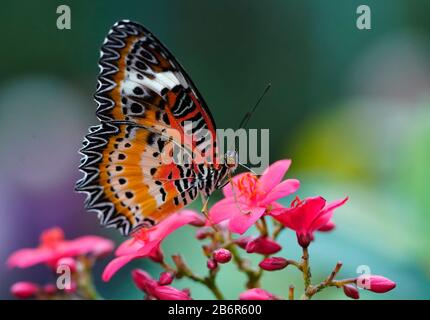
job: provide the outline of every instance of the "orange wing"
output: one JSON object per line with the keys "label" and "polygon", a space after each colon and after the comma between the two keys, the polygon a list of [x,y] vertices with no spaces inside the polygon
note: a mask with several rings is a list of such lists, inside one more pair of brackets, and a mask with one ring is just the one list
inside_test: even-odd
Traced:
{"label": "orange wing", "polygon": [[213,188],[214,182],[209,180],[209,185],[202,180],[210,162],[217,162],[217,156],[215,125],[209,111],[197,90],[180,65],[163,45],[145,28],[133,22],[121,21],[113,26],[104,43],[100,60],[100,74],[95,98],[98,105],[96,113],[101,122],[100,126],[91,127],[81,150],[83,157],[80,168],[85,176],[77,182],[76,190],[87,194],[86,206],[88,210],[97,212],[103,225],[116,227],[125,235],[138,228],[151,226],[196,199],[200,190]]}

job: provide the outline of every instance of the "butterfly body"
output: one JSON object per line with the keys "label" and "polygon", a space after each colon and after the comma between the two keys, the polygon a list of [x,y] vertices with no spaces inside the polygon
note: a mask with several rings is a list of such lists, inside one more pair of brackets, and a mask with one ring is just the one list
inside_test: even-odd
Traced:
{"label": "butterfly body", "polygon": [[120,21],[112,27],[102,47],[100,62],[100,72],[95,99],[98,104],[96,114],[102,124],[90,128],[81,151],[83,155],[80,167],[85,176],[77,182],[76,190],[87,194],[85,205],[88,210],[97,212],[103,225],[116,227],[125,235],[140,227],[150,227],[192,202],[201,194],[206,197],[222,185],[228,175],[237,165],[230,157],[220,158],[218,154],[215,123],[206,104],[189,77],[170,52],[149,31],[139,24],[127,21]]}

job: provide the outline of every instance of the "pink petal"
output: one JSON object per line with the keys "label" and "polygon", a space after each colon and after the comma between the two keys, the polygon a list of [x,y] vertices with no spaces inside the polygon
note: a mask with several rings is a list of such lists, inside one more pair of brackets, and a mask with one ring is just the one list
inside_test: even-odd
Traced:
{"label": "pink petal", "polygon": [[344,198],[346,199],[337,200],[327,205],[322,209],[320,213],[311,224],[311,229],[313,230],[317,230],[321,228],[325,229],[324,228],[330,221],[333,215],[335,209],[343,205],[348,199],[348,197]]}
{"label": "pink petal", "polygon": [[154,227],[144,231],[148,231],[148,235],[150,240],[158,241],[161,242],[165,238],[171,233],[177,229],[183,226],[192,222],[199,221],[200,219],[200,215],[194,211],[190,210],[183,210],[179,212],[171,215]]}
{"label": "pink petal", "polygon": [[274,300],[277,298],[273,294],[263,289],[259,288],[254,288],[252,289],[246,290],[246,291],[240,294],[239,299],[242,300]]}
{"label": "pink petal", "polygon": [[289,208],[284,210],[280,209],[275,209],[269,213],[285,226],[299,233],[308,233],[311,227],[312,223],[320,213],[324,206],[326,202],[324,198],[320,197],[313,197],[309,198],[305,198],[304,202],[296,207]]}
{"label": "pink petal", "polygon": [[[152,257],[156,254],[160,244],[168,235],[177,229],[200,218],[200,215],[191,210],[183,210],[183,211],[173,214],[155,226],[149,229],[142,229],[133,235],[137,238],[127,240],[118,248],[116,253],[119,257],[111,261],[105,269],[102,277],[104,281],[108,281],[118,270],[133,259],[147,257]],[[144,240],[138,240],[141,233]]]}
{"label": "pink petal", "polygon": [[29,249],[22,249],[15,252],[9,257],[7,261],[7,265],[11,268],[16,267],[22,268],[26,268],[40,263],[45,263],[49,261],[53,260],[57,257],[55,253],[52,249],[44,248],[39,248],[33,249],[27,248]]}
{"label": "pink petal", "polygon": [[276,186],[270,191],[264,199],[263,202],[265,204],[269,204],[277,200],[287,196],[295,192],[299,189],[300,185],[300,184],[299,180],[293,179],[287,179]]}
{"label": "pink petal", "polygon": [[143,247],[144,243],[143,242],[133,238],[132,238],[125,241],[121,244],[119,246],[116,250],[115,253],[116,256],[121,256],[130,254],[134,253]]}
{"label": "pink petal", "polygon": [[346,197],[343,199],[336,200],[329,204],[325,206],[323,210],[326,212],[331,211],[341,206],[346,203],[349,199],[349,197]]}
{"label": "pink petal", "polygon": [[317,230],[323,232],[328,232],[333,230],[336,226],[332,221],[327,222],[325,225],[324,225]]}
{"label": "pink petal", "polygon": [[235,200],[234,198],[226,198],[219,201],[213,205],[209,212],[208,217],[209,215],[208,223],[211,224],[217,224],[232,217],[235,213],[239,211],[238,205],[239,205]]}
{"label": "pink petal", "polygon": [[130,254],[113,259],[105,268],[103,272],[102,277],[103,281],[108,282],[116,272],[129,262],[135,259],[140,257],[140,255],[138,254]]}
{"label": "pink petal", "polygon": [[114,243],[110,240],[97,236],[93,236],[83,236],[78,238],[74,240],[66,241],[59,247],[59,254],[67,256],[72,256],[88,254],[90,253],[98,256],[106,254],[112,251],[114,247]]}
{"label": "pink petal", "polygon": [[[316,197],[311,197],[305,199],[303,204],[298,207],[301,212],[296,215],[294,219],[294,223],[297,229],[293,229],[300,233],[301,232],[307,233],[310,231],[314,231],[315,229],[311,230],[312,228],[312,224],[315,220],[321,213],[321,210],[325,207],[326,201],[321,195]],[[327,220],[324,224],[328,221]]]}
{"label": "pink petal", "polygon": [[230,182],[224,186],[223,190],[222,190],[224,195],[226,198],[231,197],[235,196],[234,195],[232,188],[232,183],[237,183],[237,182],[242,176],[246,174],[246,171],[245,173],[241,173],[233,177],[231,182]]}
{"label": "pink petal", "polygon": [[230,219],[229,228],[231,232],[242,234],[248,230],[257,220],[261,218],[266,210],[266,209],[262,207],[258,207],[256,208],[250,209],[250,213],[243,213],[239,211],[236,211],[235,215]]}
{"label": "pink petal", "polygon": [[281,160],[274,163],[267,168],[263,173],[259,180],[263,189],[267,192],[271,191],[273,188],[281,182],[288,169],[291,164],[291,160]]}

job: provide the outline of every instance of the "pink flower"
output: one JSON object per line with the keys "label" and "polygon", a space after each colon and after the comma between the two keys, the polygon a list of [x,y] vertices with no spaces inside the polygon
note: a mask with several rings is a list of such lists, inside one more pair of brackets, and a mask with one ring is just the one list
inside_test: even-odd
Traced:
{"label": "pink flower", "polygon": [[134,282],[138,288],[147,294],[148,298],[152,299],[165,300],[191,300],[189,293],[177,289],[170,286],[161,284],[162,280],[161,277],[158,282],[154,279],[147,273],[145,271],[138,269],[132,270],[132,277]]}
{"label": "pink flower", "polygon": [[326,204],[326,200],[319,196],[308,198],[302,201],[297,197],[292,203],[290,208],[277,208],[271,211],[271,215],[285,226],[295,231],[296,232],[299,244],[303,247],[307,247],[314,238],[314,232],[320,230],[327,231],[333,228],[333,224],[331,221],[332,216],[335,209],[343,205],[348,200],[348,196],[344,199],[335,201],[329,204]]}
{"label": "pink flower", "polygon": [[36,248],[32,248],[22,249],[15,252],[8,258],[7,263],[8,267],[13,267],[26,268],[41,263],[45,263],[52,267],[56,266],[58,260],[65,257],[73,257],[88,254],[96,256],[104,255],[112,251],[114,245],[112,241],[98,236],[85,236],[77,238],[73,240],[65,240],[63,230],[57,227],[46,230],[42,233],[40,239],[40,245]]}
{"label": "pink flower", "polygon": [[288,261],[285,259],[281,257],[271,257],[265,259],[259,263],[260,268],[264,269],[262,270],[272,271],[284,269],[288,264]]}
{"label": "pink flower", "polygon": [[346,296],[347,296],[353,299],[359,299],[359,292],[357,288],[353,285],[348,285],[348,284],[343,286],[343,290]]}
{"label": "pink flower", "polygon": [[242,300],[275,300],[279,299],[276,296],[265,290],[260,288],[254,288],[252,289],[246,290],[246,291],[240,294],[239,299]]}
{"label": "pink flower", "polygon": [[230,251],[226,249],[222,248],[215,250],[213,253],[214,260],[219,263],[226,263],[230,261],[232,257],[232,255]]}
{"label": "pink flower", "polygon": [[40,291],[39,286],[36,284],[31,282],[27,282],[21,281],[23,282],[18,282],[12,285],[11,290],[12,295],[16,297],[16,298],[25,299],[33,297]]}
{"label": "pink flower", "polygon": [[356,282],[358,286],[364,289],[377,293],[385,293],[389,291],[390,291],[396,287],[396,283],[385,277],[377,275],[363,275],[359,277],[358,278]]}
{"label": "pink flower", "polygon": [[247,253],[256,253],[260,254],[267,255],[273,254],[279,252],[282,248],[278,243],[271,239],[267,237],[263,237],[261,236],[254,239],[252,240],[247,243],[246,248]]}
{"label": "pink flower", "polygon": [[214,205],[209,212],[209,223],[216,224],[227,220],[230,231],[237,233],[242,234],[248,229],[269,210],[275,207],[281,207],[275,201],[293,193],[298,189],[300,184],[298,180],[290,179],[282,181],[282,179],[291,164],[291,160],[281,160],[276,162],[266,169],[260,178],[250,173],[239,174],[233,178],[232,184],[228,184],[224,187],[223,191],[225,198]]}
{"label": "pink flower", "polygon": [[158,255],[159,255],[161,242],[171,233],[183,226],[201,220],[200,215],[193,211],[189,210],[185,210],[171,215],[154,227],[147,229],[142,229],[133,235],[133,238],[127,240],[119,246],[115,253],[117,257],[108,264],[103,273],[102,277],[104,281],[109,281],[110,279],[118,270],[131,261],[138,258],[153,258]]}

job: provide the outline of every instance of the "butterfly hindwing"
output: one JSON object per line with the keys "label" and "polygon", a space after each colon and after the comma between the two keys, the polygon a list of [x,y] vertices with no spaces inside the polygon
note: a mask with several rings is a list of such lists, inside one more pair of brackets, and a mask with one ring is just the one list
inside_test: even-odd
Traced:
{"label": "butterfly hindwing", "polygon": [[117,227],[125,234],[140,226],[152,226],[161,220],[170,213],[178,210],[195,199],[198,194],[195,174],[190,166],[183,167],[172,163],[163,165],[162,154],[164,148],[168,149],[172,142],[160,135],[134,125],[114,123],[103,123],[99,126],[93,127],[87,136],[81,152],[84,156],[80,169],[85,172],[85,176],[77,183],[77,189],[88,194],[86,205],[88,209],[98,212],[102,224]]}

